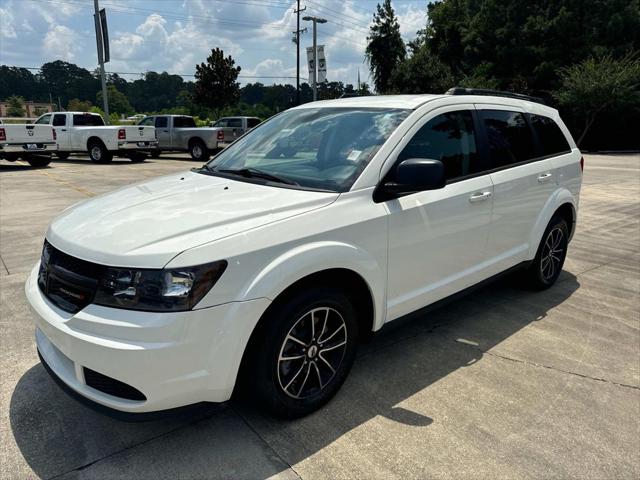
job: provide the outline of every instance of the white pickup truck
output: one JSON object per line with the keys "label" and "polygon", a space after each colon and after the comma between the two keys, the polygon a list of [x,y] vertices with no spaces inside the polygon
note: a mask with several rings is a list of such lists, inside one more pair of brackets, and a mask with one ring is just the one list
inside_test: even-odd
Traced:
{"label": "white pickup truck", "polygon": [[51,160],[51,153],[56,150],[56,133],[54,129],[48,126],[42,125],[20,124],[4,124],[0,118],[0,159],[5,159],[9,161],[15,161],[21,158],[25,160],[33,167],[43,167],[49,164]]}
{"label": "white pickup truck", "polygon": [[66,159],[73,152],[87,152],[91,161],[103,163],[112,161],[114,155],[129,158],[133,161],[144,161],[147,152],[154,150],[157,144],[154,126],[106,126],[102,118],[99,114],[83,112],[56,112],[44,114],[35,121],[35,125],[50,125],[55,129],[57,136],[57,156],[62,159]]}

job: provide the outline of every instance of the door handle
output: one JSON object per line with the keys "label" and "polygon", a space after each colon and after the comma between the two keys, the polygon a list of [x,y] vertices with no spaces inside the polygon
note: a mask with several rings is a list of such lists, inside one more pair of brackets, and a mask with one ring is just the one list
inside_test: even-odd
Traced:
{"label": "door handle", "polygon": [[537,179],[539,183],[544,183],[550,180],[552,176],[552,173],[548,173],[545,173],[538,176]]}
{"label": "door handle", "polygon": [[483,191],[485,192],[481,192],[475,193],[468,198],[471,203],[475,203],[487,200],[488,199],[493,195],[490,191]]}
{"label": "door handle", "polygon": [[61,129],[62,132],[66,132],[68,130],[65,129]]}

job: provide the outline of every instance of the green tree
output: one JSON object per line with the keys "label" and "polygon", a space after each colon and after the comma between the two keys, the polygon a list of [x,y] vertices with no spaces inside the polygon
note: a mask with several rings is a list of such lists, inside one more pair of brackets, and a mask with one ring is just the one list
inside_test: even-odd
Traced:
{"label": "green tree", "polygon": [[24,98],[14,95],[7,98],[7,116],[12,117],[20,117],[25,116]]}
{"label": "green tree", "polygon": [[454,78],[449,67],[438,59],[439,58],[431,53],[427,45],[421,45],[416,52],[398,66],[394,71],[391,78],[391,83],[393,86],[393,91],[400,93],[443,93],[454,85]]}
{"label": "green tree", "polygon": [[381,6],[379,3],[373,17],[373,23],[370,27],[367,46],[365,52],[365,57],[369,65],[375,87],[378,92],[384,93],[392,89],[391,78],[393,72],[406,56],[405,45],[401,37],[399,24],[390,0],[384,0]]}
{"label": "green tree", "polygon": [[[107,94],[110,114],[115,113],[121,115],[130,115],[134,113],[134,110],[126,96],[117,89],[115,85],[111,84],[107,86]],[[102,91],[98,91],[96,98],[96,103],[99,105],[103,105],[103,98]]]}
{"label": "green tree", "polygon": [[216,48],[212,50],[206,62],[196,65],[194,97],[195,101],[207,107],[214,109],[220,109],[234,104],[238,101],[240,94],[240,87],[237,79],[242,67],[235,66],[235,62],[231,56],[225,57],[222,49]]}
{"label": "green tree", "polygon": [[[67,110],[72,111],[89,112],[93,104],[89,101],[82,101],[76,98],[69,100],[67,106]],[[102,99],[102,97],[99,98]]]}
{"label": "green tree", "polygon": [[583,118],[583,124],[577,140],[578,147],[582,143],[589,130],[599,115],[606,113],[636,109],[640,107],[640,59],[637,53],[630,53],[617,60],[611,55],[589,58],[575,65],[561,69],[559,73],[561,81],[561,87],[553,94],[561,106],[570,110],[575,115]]}

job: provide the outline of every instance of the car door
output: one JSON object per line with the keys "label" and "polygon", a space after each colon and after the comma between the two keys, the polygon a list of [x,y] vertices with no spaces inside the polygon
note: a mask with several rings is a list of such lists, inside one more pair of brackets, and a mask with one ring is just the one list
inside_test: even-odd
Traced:
{"label": "car door", "polygon": [[526,260],[532,230],[542,209],[557,187],[554,167],[551,159],[539,156],[530,125],[527,116],[523,110],[516,107],[493,105],[476,105],[478,116],[487,141],[487,154],[493,170],[491,177],[494,187],[494,202],[491,231],[488,244],[492,273],[497,273]]}
{"label": "car door", "polygon": [[[415,125],[405,137],[395,164],[406,158],[426,158],[442,160],[448,184],[442,189],[416,193],[388,201],[388,264],[387,319],[391,320],[427,305],[476,283],[482,279],[492,210],[493,185],[479,150],[473,105],[456,105],[431,112]],[[386,177],[393,176],[393,166]]]}
{"label": "car door", "polygon": [[57,141],[58,148],[62,150],[66,150],[70,149],[70,133],[69,129],[67,125],[67,115],[63,113],[57,113],[53,115],[52,125],[56,132]]}
{"label": "car door", "polygon": [[169,117],[165,116],[156,116],[155,119],[154,124],[156,131],[156,135],[160,149],[170,149],[173,147],[172,136],[170,127],[169,122]]}

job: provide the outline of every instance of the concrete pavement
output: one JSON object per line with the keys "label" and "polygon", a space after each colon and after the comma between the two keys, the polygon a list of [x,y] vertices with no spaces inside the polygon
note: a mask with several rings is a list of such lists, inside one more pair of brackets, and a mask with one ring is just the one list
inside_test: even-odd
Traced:
{"label": "concrete pavement", "polygon": [[38,170],[0,161],[0,478],[327,478],[639,478],[640,469],[640,155],[587,155],[578,227],[559,283],[548,291],[536,293],[520,290],[507,278],[413,322],[388,330],[363,347],[344,388],[326,408],[304,419],[286,423],[265,417],[250,406],[234,403],[152,422],[126,423],[98,414],[67,396],[48,376],[36,357],[32,326],[22,289],[27,272],[39,257],[46,226],[57,213],[75,202],[131,182],[196,166],[181,156],[133,164],[126,161],[100,166],[76,158]]}

